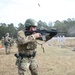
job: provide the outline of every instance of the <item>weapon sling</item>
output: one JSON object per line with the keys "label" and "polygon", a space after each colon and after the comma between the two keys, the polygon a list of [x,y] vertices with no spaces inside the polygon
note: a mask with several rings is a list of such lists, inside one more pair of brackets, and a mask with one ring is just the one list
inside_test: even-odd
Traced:
{"label": "weapon sling", "polygon": [[37,44],[42,46],[41,47],[43,50],[43,54],[45,51],[43,45],[45,42],[41,44],[40,43],[36,41]]}

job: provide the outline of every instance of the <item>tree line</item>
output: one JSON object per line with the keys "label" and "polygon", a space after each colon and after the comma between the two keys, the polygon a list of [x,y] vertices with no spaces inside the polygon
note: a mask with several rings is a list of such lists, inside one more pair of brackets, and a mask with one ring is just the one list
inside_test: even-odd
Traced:
{"label": "tree line", "polygon": [[[39,29],[43,29],[41,28],[49,30],[52,28],[57,28],[60,32],[64,32],[63,31],[67,33],[62,34],[64,33],[60,33],[57,35],[63,35],[67,37],[68,36],[75,37],[75,20],[73,17],[72,19],[68,18],[67,20],[63,20],[63,21],[56,20],[56,21],[52,23],[51,21],[47,24],[48,23],[44,22],[41,20],[38,21],[38,25],[37,28]],[[0,23],[0,40],[3,36],[4,38],[6,33],[10,33],[10,36],[14,38],[16,38],[17,34],[17,31],[25,28],[24,24],[20,23],[19,22],[18,27],[14,26],[14,24],[12,23],[8,24],[4,23]]]}

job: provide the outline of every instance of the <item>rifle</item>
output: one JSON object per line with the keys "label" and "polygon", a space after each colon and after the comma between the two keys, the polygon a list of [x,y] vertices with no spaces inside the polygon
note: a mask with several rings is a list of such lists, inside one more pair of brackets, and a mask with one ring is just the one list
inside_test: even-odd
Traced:
{"label": "rifle", "polygon": [[[55,29],[51,29],[50,31],[44,29],[42,30],[38,29],[35,31],[27,31],[29,30],[25,31],[25,35],[27,36],[33,34],[34,32],[39,33],[42,35],[42,40],[45,41],[46,41],[46,39],[47,33],[50,37],[50,39],[56,35],[58,34],[56,33],[66,33],[64,32],[57,32],[59,31]],[[43,45],[42,47],[43,44],[40,44],[37,42],[40,46],[41,45],[41,46],[43,50],[43,52],[45,52],[44,49]]]}
{"label": "rifle", "polygon": [[42,36],[42,40],[46,40],[46,38],[45,38],[48,33],[51,38],[55,36],[56,35],[58,34],[56,33],[66,33],[64,32],[58,32],[58,30],[54,29],[49,30],[49,31],[44,29],[42,30],[38,29],[35,31],[27,31],[29,30],[25,31],[25,35],[27,36],[30,35],[35,32],[38,33],[40,33]]}

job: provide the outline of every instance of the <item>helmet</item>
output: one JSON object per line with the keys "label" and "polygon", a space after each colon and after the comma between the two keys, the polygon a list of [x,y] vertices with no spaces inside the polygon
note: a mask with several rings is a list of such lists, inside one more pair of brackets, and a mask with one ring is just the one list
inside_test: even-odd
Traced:
{"label": "helmet", "polygon": [[32,26],[36,27],[38,25],[36,21],[33,19],[27,19],[25,22],[25,28],[28,28]]}
{"label": "helmet", "polygon": [[8,34],[10,33],[6,33],[6,36],[10,35]]}
{"label": "helmet", "polygon": [[4,39],[4,37],[1,38]]}

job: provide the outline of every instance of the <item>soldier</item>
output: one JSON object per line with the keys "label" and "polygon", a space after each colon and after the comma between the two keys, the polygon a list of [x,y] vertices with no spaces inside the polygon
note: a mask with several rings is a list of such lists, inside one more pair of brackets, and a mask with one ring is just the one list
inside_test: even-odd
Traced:
{"label": "soldier", "polygon": [[10,48],[11,38],[9,37],[9,33],[6,33],[5,39],[4,40],[5,50],[6,54],[9,54],[10,52]]}
{"label": "soldier", "polygon": [[[17,58],[16,64],[18,67],[18,71],[19,75],[28,75],[28,70],[30,70],[31,74],[32,75],[38,75],[38,71],[37,68],[38,70],[38,65],[35,58],[36,54],[35,48],[36,50],[37,46],[37,41],[36,43],[37,38],[41,38],[42,37],[40,33],[33,32],[33,33],[29,35],[25,35],[25,31],[33,31],[38,30],[36,28],[38,24],[37,23],[34,19],[27,19],[25,22],[25,30],[22,30],[18,31],[17,36],[17,40],[18,54],[15,54],[15,55]],[[48,38],[46,37],[47,40],[46,41],[50,39],[52,37],[48,36]]]}
{"label": "soldier", "polygon": [[3,48],[4,46],[4,38],[3,36],[1,40],[2,46]]}

